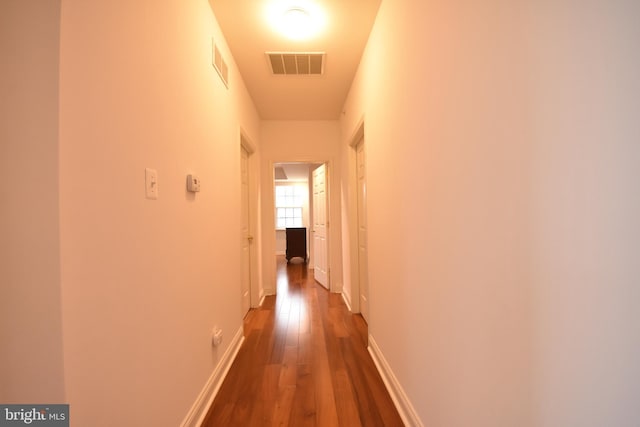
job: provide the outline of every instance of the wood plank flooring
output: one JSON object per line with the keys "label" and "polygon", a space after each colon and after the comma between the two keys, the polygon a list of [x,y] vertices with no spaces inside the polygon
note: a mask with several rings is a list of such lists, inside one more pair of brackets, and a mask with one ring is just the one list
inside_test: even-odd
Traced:
{"label": "wood plank flooring", "polygon": [[332,294],[314,281],[313,274],[302,264],[287,264],[283,257],[278,257],[277,296],[267,297],[261,308],[250,311],[245,320],[245,341],[215,399],[203,425],[207,427],[234,426],[294,426],[343,427],[374,426],[396,427],[403,424],[366,348],[367,326],[361,316],[350,314],[339,294]]}

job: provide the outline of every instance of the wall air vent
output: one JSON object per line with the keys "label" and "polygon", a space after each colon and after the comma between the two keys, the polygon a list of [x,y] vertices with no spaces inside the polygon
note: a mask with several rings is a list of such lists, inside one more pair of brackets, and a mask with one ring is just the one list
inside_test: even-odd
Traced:
{"label": "wall air vent", "polygon": [[214,40],[212,38],[212,64],[218,73],[226,88],[228,89],[228,67],[226,61],[224,60],[220,51]]}
{"label": "wall air vent", "polygon": [[267,57],[271,70],[274,75],[320,75],[324,73],[325,52],[266,52]]}

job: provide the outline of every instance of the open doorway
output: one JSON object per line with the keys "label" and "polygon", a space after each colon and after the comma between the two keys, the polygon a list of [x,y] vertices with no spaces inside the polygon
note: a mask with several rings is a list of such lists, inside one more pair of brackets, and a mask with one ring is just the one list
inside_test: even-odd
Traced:
{"label": "open doorway", "polygon": [[328,212],[326,164],[318,162],[284,162],[274,164],[274,190],[276,249],[276,257],[285,258],[287,262],[306,263],[309,269],[313,270],[315,279],[329,290],[328,246],[327,225]]}

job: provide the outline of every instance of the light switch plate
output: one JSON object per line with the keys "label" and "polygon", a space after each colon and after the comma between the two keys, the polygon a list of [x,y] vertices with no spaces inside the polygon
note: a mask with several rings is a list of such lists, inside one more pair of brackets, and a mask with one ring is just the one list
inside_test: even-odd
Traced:
{"label": "light switch plate", "polygon": [[155,169],[145,168],[145,190],[146,188],[145,194],[147,199],[154,199],[154,200],[158,198],[158,174]]}
{"label": "light switch plate", "polygon": [[199,192],[200,190],[200,178],[196,175],[189,174],[188,176],[187,174],[187,190],[190,192]]}

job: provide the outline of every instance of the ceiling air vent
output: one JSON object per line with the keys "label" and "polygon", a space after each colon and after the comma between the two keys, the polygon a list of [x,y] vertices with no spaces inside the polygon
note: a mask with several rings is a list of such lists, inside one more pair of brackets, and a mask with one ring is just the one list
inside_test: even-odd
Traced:
{"label": "ceiling air vent", "polygon": [[323,74],[325,56],[325,52],[266,52],[271,70],[274,75],[319,75]]}

